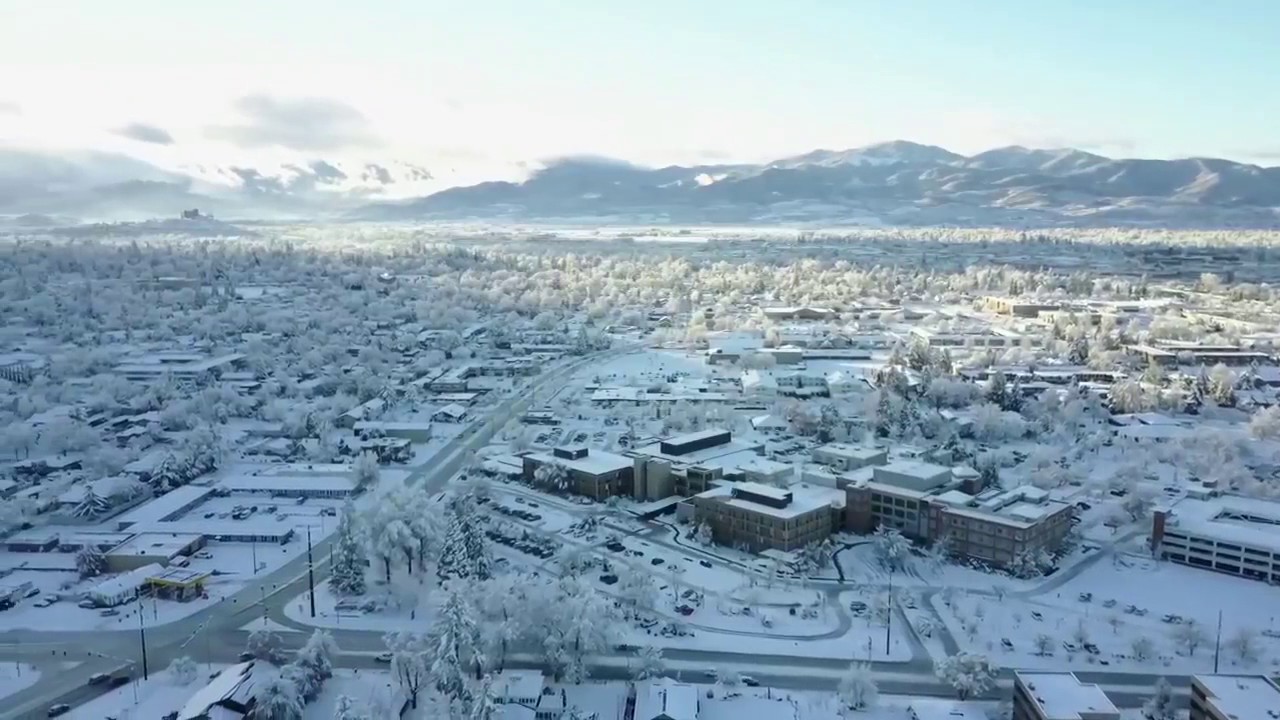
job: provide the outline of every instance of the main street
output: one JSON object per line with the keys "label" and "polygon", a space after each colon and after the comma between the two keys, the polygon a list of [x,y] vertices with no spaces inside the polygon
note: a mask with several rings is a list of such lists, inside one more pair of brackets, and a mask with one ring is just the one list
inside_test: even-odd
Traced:
{"label": "main street", "polygon": [[[305,555],[248,584],[237,594],[175,623],[145,629],[148,670],[154,672],[167,666],[174,658],[187,655],[203,663],[235,663],[248,638],[247,625],[264,618],[280,632],[286,648],[298,648],[313,628],[287,617],[282,606],[308,590],[307,563]],[[11,631],[0,634],[0,660],[29,662],[42,670],[41,681],[6,698],[6,717],[43,718],[48,705],[63,702],[76,705],[106,690],[85,685],[90,674],[126,670],[141,677],[142,634],[137,630],[67,633],[50,629]],[[664,653],[670,676],[689,681],[707,681],[709,669],[736,670],[774,688],[833,690],[851,659],[818,658],[780,654],[768,655],[671,648]],[[421,485],[423,492],[437,493],[504,427],[533,404],[541,391],[561,382],[590,362],[632,351],[628,348],[579,358],[553,370],[499,402],[484,421],[451,440],[433,458],[409,474],[406,483]],[[931,661],[916,637],[912,639],[914,658],[909,662],[872,662],[881,693],[953,697],[953,690],[935,678]],[[330,629],[342,651],[334,664],[344,668],[386,668],[374,659],[385,648],[381,631]],[[1114,672],[1081,672],[1081,680],[1102,684],[1120,705],[1138,705],[1150,694],[1155,675]],[[596,658],[591,664],[592,676],[605,679],[629,677],[629,654],[616,653]],[[332,538],[314,546],[316,582],[325,581]],[[509,667],[540,668],[536,657],[512,657]],[[1007,697],[1010,672],[1004,672],[1000,686],[984,697]],[[1177,689],[1188,686],[1187,678],[1169,677]],[[79,663],[72,671],[63,669],[68,662]]]}

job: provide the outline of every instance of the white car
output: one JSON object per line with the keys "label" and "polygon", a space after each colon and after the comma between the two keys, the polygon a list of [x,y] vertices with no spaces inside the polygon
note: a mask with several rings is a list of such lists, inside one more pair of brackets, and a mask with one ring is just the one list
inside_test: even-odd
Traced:
{"label": "white car", "polygon": [[380,663],[388,663],[388,664],[392,662],[393,656],[391,652],[387,651],[378,654],[375,658],[376,661]]}
{"label": "white car", "polygon": [[32,604],[36,607],[42,608],[50,606],[57,602],[58,598],[55,596],[45,596]]}

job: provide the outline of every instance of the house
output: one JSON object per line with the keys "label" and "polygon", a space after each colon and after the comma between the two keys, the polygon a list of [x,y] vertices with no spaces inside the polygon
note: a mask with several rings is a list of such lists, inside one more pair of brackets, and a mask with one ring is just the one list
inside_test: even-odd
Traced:
{"label": "house", "polygon": [[541,672],[536,670],[519,670],[507,669],[494,674],[492,686],[492,690],[498,702],[506,704],[520,704],[532,707],[536,706],[545,686],[544,678]]}
{"label": "house", "polygon": [[456,403],[450,403],[436,410],[431,417],[432,421],[437,422],[459,423],[465,421],[468,409]]}
{"label": "house", "polygon": [[675,682],[668,678],[664,678],[637,684],[634,716],[634,720],[698,720],[699,710],[699,694],[697,686]]}
{"label": "house", "polygon": [[250,661],[224,668],[190,698],[177,713],[175,720],[237,720],[247,717],[255,707],[257,694],[277,675],[276,671],[265,663]]}
{"label": "house", "polygon": [[765,414],[753,417],[750,421],[753,429],[760,432],[784,432],[788,430],[790,425],[785,418],[775,414]]}

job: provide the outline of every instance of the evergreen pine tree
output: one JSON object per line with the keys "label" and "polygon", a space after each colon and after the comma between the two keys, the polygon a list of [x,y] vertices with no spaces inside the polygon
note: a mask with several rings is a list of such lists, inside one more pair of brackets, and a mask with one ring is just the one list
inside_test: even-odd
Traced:
{"label": "evergreen pine tree", "polygon": [[338,535],[333,554],[330,584],[339,595],[363,595],[366,591],[366,556],[357,525],[354,507],[349,501],[344,509],[338,530]]}
{"label": "evergreen pine tree", "polygon": [[91,543],[86,543],[76,556],[76,564],[78,572],[81,578],[91,578],[102,574],[106,569],[106,562],[105,558],[99,549]]}
{"label": "evergreen pine tree", "polygon": [[437,571],[442,581],[451,578],[487,579],[492,576],[493,559],[474,500],[469,494],[451,498],[446,511],[446,530]]}

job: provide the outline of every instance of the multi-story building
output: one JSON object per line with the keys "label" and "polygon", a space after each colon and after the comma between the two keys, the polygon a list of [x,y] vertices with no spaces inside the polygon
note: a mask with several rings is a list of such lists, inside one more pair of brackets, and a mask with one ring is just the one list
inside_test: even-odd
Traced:
{"label": "multi-story building", "polygon": [[1197,675],[1192,677],[1189,720],[1243,720],[1247,719],[1270,720],[1280,719],[1280,685],[1263,676]]}
{"label": "multi-story building", "polygon": [[731,431],[720,429],[709,429],[638,445],[626,455],[634,461],[634,498],[643,501],[655,501],[674,495],[689,496],[704,492],[727,475],[736,475],[738,466],[758,459],[764,445],[743,443],[733,440]]}
{"label": "multi-story building", "polygon": [[1082,683],[1072,672],[1039,672],[1029,673],[1017,672],[1015,678],[1012,720],[1120,720],[1120,712],[1098,685]]}
{"label": "multi-story building", "polygon": [[722,484],[690,498],[686,503],[691,507],[694,522],[707,522],[717,543],[737,547],[743,547],[755,552],[771,549],[786,551],[795,550],[828,538],[840,516],[844,497],[839,490],[797,484],[783,488],[748,482]]}
{"label": "multi-story building", "polygon": [[603,500],[611,496],[633,493],[633,460],[628,457],[600,450],[591,450],[586,447],[557,447],[550,453],[531,453],[523,456],[523,476],[527,481],[532,482],[539,467],[546,465],[558,465],[568,474],[571,486],[576,493],[598,500]]}
{"label": "multi-story building", "polygon": [[888,461],[888,451],[883,449],[859,446],[843,443],[831,443],[813,449],[811,454],[813,462],[824,465],[838,471],[845,472],[859,469],[863,467],[885,465]]}
{"label": "multi-story building", "polygon": [[1041,552],[1051,555],[1057,551],[1070,528],[1075,509],[1072,504],[1050,498],[1049,492],[1027,485],[1006,491],[998,488],[981,490],[974,478],[955,479],[950,468],[923,462],[896,462],[859,471],[864,477],[846,485],[846,526],[856,532],[870,532],[881,526],[895,528],[913,540],[930,543],[946,538],[952,553],[1004,567],[1022,554],[1038,557]]}
{"label": "multi-story building", "polygon": [[1202,500],[1187,498],[1168,508],[1157,509],[1153,514],[1150,544],[1152,552],[1158,557],[1179,563],[1273,583],[1280,583],[1280,502],[1221,494]]}

